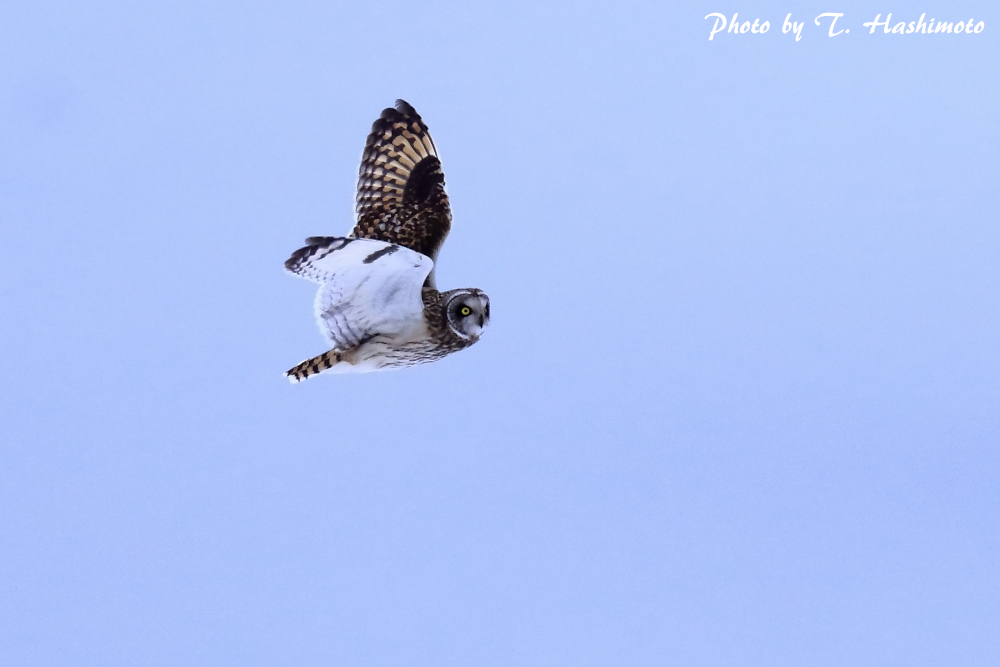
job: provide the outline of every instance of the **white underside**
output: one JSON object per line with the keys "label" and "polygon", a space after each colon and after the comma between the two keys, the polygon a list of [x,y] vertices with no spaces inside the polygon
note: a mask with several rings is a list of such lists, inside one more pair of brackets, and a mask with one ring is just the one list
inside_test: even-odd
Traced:
{"label": "white underside", "polygon": [[344,360],[321,372],[330,374],[361,373],[403,367],[429,361],[434,348],[423,315],[422,287],[434,264],[430,258],[407,248],[371,239],[341,239],[325,247],[318,247],[312,256],[304,258],[295,270],[297,274],[320,284],[314,307],[317,323],[333,350],[341,352]]}
{"label": "white underside", "polygon": [[422,319],[419,324],[402,334],[388,335],[380,335],[355,348],[342,352],[343,360],[324,372],[333,374],[362,373],[403,368],[432,360],[428,351],[438,349],[431,341],[430,332]]}

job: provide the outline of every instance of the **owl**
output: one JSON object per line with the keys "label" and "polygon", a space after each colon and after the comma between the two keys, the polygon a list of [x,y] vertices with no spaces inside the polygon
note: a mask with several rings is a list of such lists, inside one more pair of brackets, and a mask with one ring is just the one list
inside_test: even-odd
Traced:
{"label": "owl", "polygon": [[480,289],[466,288],[440,292],[436,289],[434,268],[439,251],[451,227],[452,218],[441,165],[427,127],[411,105],[398,99],[394,108],[386,108],[372,126],[362,157],[356,196],[356,225],[347,237],[312,237],[284,263],[287,271],[320,284],[314,308],[318,325],[332,349],[297,365],[284,374],[293,383],[319,373],[354,373],[406,367],[434,361],[476,343],[490,320],[490,299]]}

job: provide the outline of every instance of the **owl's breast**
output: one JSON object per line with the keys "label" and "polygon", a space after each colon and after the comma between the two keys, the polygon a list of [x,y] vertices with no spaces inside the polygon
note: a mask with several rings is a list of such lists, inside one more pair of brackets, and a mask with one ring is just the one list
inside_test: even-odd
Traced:
{"label": "owl's breast", "polygon": [[345,354],[345,358],[360,372],[403,367],[425,363],[439,359],[447,354],[448,350],[443,349],[434,338],[426,323],[421,322],[405,330],[397,333],[376,335]]}

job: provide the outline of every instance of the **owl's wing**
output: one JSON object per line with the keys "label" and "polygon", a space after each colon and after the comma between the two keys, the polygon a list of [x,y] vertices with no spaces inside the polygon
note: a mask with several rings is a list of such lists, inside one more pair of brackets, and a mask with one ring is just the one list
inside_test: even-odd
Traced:
{"label": "owl's wing", "polygon": [[402,246],[377,240],[334,237],[312,237],[306,240],[307,246],[296,251],[285,263],[287,271],[321,284],[316,297],[315,312],[320,329],[336,351],[347,351],[376,335],[403,333],[423,320],[422,285],[433,267],[433,261],[428,257]]}
{"label": "owl's wing", "polygon": [[[360,167],[356,199],[357,223],[350,236],[386,241],[403,246],[436,260],[438,252],[450,229],[452,217],[440,161],[427,127],[414,109],[403,100],[397,100],[395,108],[386,108],[375,122],[367,139]],[[433,273],[428,286],[433,287]]]}

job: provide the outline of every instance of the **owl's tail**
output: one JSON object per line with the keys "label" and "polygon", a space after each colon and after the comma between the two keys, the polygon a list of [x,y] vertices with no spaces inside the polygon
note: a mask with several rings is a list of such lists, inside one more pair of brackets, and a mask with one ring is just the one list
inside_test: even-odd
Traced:
{"label": "owl's tail", "polygon": [[342,360],[342,355],[338,352],[331,350],[302,362],[286,372],[285,375],[291,383],[296,383],[330,368]]}

